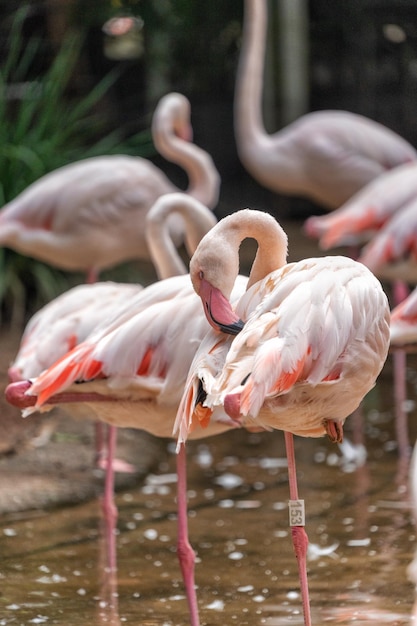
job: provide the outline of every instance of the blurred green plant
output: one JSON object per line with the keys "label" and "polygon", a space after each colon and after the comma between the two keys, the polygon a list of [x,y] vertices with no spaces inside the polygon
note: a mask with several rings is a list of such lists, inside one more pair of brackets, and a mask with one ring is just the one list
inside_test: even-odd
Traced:
{"label": "blurred green plant", "polygon": [[[125,140],[121,131],[109,132],[106,128],[106,120],[95,109],[117,78],[117,72],[110,72],[82,98],[70,98],[67,93],[71,77],[76,68],[82,48],[82,36],[72,33],[66,38],[47,71],[35,79],[27,80],[28,72],[35,56],[40,52],[42,41],[34,37],[28,41],[23,38],[22,29],[27,11],[25,7],[16,12],[10,29],[7,55],[0,69],[0,207],[17,196],[23,189],[43,175],[67,163],[98,155],[122,153],[148,157],[155,154],[150,133],[147,129]],[[0,249],[0,309],[3,319],[11,320],[15,324],[22,324],[26,316],[57,295],[80,280],[56,269],[7,249]],[[20,88],[19,98],[11,100],[10,91],[13,86]]]}

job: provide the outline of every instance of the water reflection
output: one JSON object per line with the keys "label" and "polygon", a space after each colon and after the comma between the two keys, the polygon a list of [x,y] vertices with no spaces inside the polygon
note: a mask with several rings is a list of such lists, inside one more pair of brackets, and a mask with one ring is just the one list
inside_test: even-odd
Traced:
{"label": "water reflection", "polygon": [[[182,626],[188,622],[186,600],[176,556],[175,454],[173,444],[167,444],[167,456],[157,472],[136,489],[117,494],[118,517],[116,538],[118,565],[117,575],[107,569],[108,535],[99,525],[101,504],[96,502],[70,508],[5,516],[0,523],[1,568],[0,626],[12,624],[105,625],[115,626],[134,625]],[[409,624],[414,601],[414,585],[407,579],[407,568],[414,553],[416,538],[410,510],[406,477],[397,452],[390,363],[375,390],[367,398],[362,413],[350,418],[346,426],[347,442],[340,448],[322,440],[295,439],[300,495],[306,501],[306,528],[310,538],[309,575],[313,624]],[[188,446],[189,470],[190,537],[197,554],[196,577],[202,625],[303,625],[297,570],[288,525],[288,486],[283,433],[250,434],[232,431],[226,435]],[[416,392],[416,355],[408,359],[409,397]],[[416,440],[416,407],[408,406],[410,441]]]}

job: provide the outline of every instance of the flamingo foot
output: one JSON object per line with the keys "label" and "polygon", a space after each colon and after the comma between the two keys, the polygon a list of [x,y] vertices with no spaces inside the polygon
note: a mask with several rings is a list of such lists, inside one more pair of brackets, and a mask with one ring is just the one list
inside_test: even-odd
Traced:
{"label": "flamingo foot", "polygon": [[343,439],[343,425],[341,422],[334,420],[325,420],[324,425],[327,434],[329,438],[332,443],[342,443]]}
{"label": "flamingo foot", "polygon": [[224,409],[231,419],[235,421],[239,421],[240,417],[240,401],[241,393],[234,393],[233,394],[229,394],[225,396],[224,401]]}
{"label": "flamingo foot", "polygon": [[[115,458],[111,463],[112,464],[112,468],[114,472],[133,474],[138,470],[134,465],[127,462],[122,459]],[[107,471],[109,461],[106,457],[98,459],[96,464],[98,468],[102,470]]]}

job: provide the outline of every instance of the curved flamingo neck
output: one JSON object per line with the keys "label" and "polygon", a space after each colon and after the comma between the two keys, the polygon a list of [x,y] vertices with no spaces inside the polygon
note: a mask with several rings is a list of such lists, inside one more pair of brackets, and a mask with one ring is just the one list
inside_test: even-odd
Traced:
{"label": "curved flamingo neck", "polygon": [[258,249],[252,267],[248,283],[249,287],[265,277],[270,273],[286,264],[287,250],[287,236],[281,227],[271,215],[260,211],[245,209],[228,216],[221,220],[202,240],[190,262],[190,274],[195,290],[199,295],[202,278],[213,287],[220,291],[225,298],[229,299],[236,278],[239,272],[239,251],[240,245],[245,238],[254,238],[258,244]]}
{"label": "curved flamingo neck", "polygon": [[170,277],[187,273],[187,269],[179,254],[170,234],[170,216],[174,213],[179,214],[183,219],[185,226],[185,245],[190,256],[194,253],[201,239],[216,223],[216,218],[206,207],[193,198],[183,193],[171,193],[159,198],[148,213],[146,219],[146,236],[148,248],[159,279],[165,279]]}
{"label": "curved flamingo neck", "polygon": [[248,223],[242,218],[241,227],[242,240],[248,237],[255,239],[258,245],[257,252],[250,273],[249,279],[247,285],[247,289],[264,278],[270,273],[284,266],[287,262],[288,242],[286,234],[280,225],[269,214],[258,212],[250,212],[256,214],[253,219],[251,217]]}
{"label": "curved flamingo neck", "polygon": [[180,94],[170,94],[162,99],[155,112],[152,124],[152,134],[155,147],[163,157],[184,169],[189,179],[189,184],[186,192],[192,197],[201,202],[208,207],[213,208],[217,203],[219,194],[220,180],[219,174],[210,155],[205,151],[190,141],[192,134],[192,130],[190,122],[190,106],[188,100]]}
{"label": "curved flamingo neck", "polygon": [[[242,45],[240,54],[235,88],[234,111],[235,134],[240,157],[243,162],[253,162],[252,149],[259,144],[269,144],[270,138],[264,129],[262,110],[262,105],[264,65],[267,31],[267,9],[266,0],[244,0],[244,16],[242,38]],[[254,149],[258,154],[258,148]]]}

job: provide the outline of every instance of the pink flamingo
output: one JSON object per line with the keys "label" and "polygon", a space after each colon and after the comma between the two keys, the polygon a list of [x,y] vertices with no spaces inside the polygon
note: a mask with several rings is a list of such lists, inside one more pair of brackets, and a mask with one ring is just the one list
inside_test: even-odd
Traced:
{"label": "pink flamingo", "polygon": [[305,196],[326,208],[333,209],[339,207],[366,184],[386,171],[407,162],[416,160],[417,152],[407,141],[386,127],[365,117],[344,111],[320,111],[307,114],[281,130],[271,135],[266,133],[262,120],[262,97],[265,48],[266,44],[267,0],[245,0],[242,46],[240,56],[236,83],[234,109],[235,137],[239,157],[247,171],[262,185],[275,192],[282,194]]}
{"label": "pink flamingo", "polygon": [[[408,163],[388,172],[370,183],[341,207],[329,215],[312,217],[307,220],[304,227],[307,234],[319,238],[320,247],[325,250],[338,245],[369,243],[359,253],[358,260],[364,263],[382,280],[389,280],[392,284],[394,305],[398,305],[409,293],[407,282],[417,282],[416,265],[414,259],[415,254],[408,254],[415,244],[415,237],[417,233],[416,214],[417,192],[416,163]],[[407,431],[407,417],[403,407],[406,397],[406,353],[402,350],[396,350],[393,355],[394,366],[393,371],[397,438],[399,449],[400,460],[407,464],[410,450]]]}
{"label": "pink flamingo", "polygon": [[[0,244],[65,270],[87,272],[87,282],[94,283],[101,271],[119,263],[136,258],[149,259],[149,252],[146,241],[144,223],[148,211],[159,197],[168,193],[179,191],[160,169],[144,158],[119,155],[90,158],[62,167],[36,181],[0,211]],[[209,154],[191,142],[190,103],[186,97],[178,93],[170,93],[159,101],[152,118],[152,134],[155,145],[161,155],[183,167],[189,178],[188,195],[213,209],[218,199],[220,177]],[[169,219],[169,231],[175,245],[179,245],[183,239],[184,225],[181,216],[173,215]],[[97,424],[96,445],[99,457],[103,457],[101,425]],[[108,437],[115,437],[115,433],[108,432]],[[107,459],[111,458],[107,450]]]}
{"label": "pink flamingo", "polygon": [[417,196],[415,200],[396,213],[375,235],[363,249],[358,259],[385,280],[395,280],[399,278],[408,283],[417,284]]}
{"label": "pink flamingo", "polygon": [[324,250],[343,245],[360,245],[366,242],[398,212],[413,202],[417,197],[417,163],[412,162],[397,167],[383,174],[369,183],[353,196],[344,204],[328,215],[310,217],[305,221],[304,230],[308,236],[319,239],[320,247]]}
{"label": "pink flamingo", "polygon": [[[245,209],[223,219],[202,239],[190,263],[190,275],[195,289],[201,299],[208,320],[215,330],[206,336],[192,363],[175,424],[180,454],[189,435],[217,419],[216,412],[227,413],[232,422],[248,429],[284,429],[288,457],[293,541],[299,569],[305,624],[311,625],[306,564],[307,537],[303,525],[304,514],[298,495],[292,434],[317,437],[327,434],[332,441],[342,441],[344,419],[356,409],[364,396],[374,385],[386,359],[389,343],[389,304],[379,282],[365,266],[345,257],[320,257],[287,264],[287,237],[272,215]],[[255,238],[259,245],[246,290],[233,311],[229,301],[239,262],[238,253],[240,242],[247,237]],[[234,338],[223,335],[231,322],[234,328],[244,320],[243,330]]]}
{"label": "pink flamingo", "polygon": [[[39,179],[3,208],[0,213],[0,245],[11,247],[21,253],[70,271],[87,271],[89,282],[93,282],[100,271],[131,259],[150,259],[145,239],[144,219],[150,208],[161,195],[179,191],[160,169],[144,158],[118,155],[89,158],[60,168]],[[217,204],[220,178],[209,154],[191,142],[190,103],[182,94],[171,93],[161,99],[154,113],[152,124],[152,133],[155,145],[162,155],[184,168],[189,178],[188,194],[211,209]],[[176,246],[181,243],[184,228],[181,218],[171,216],[170,231]]]}

